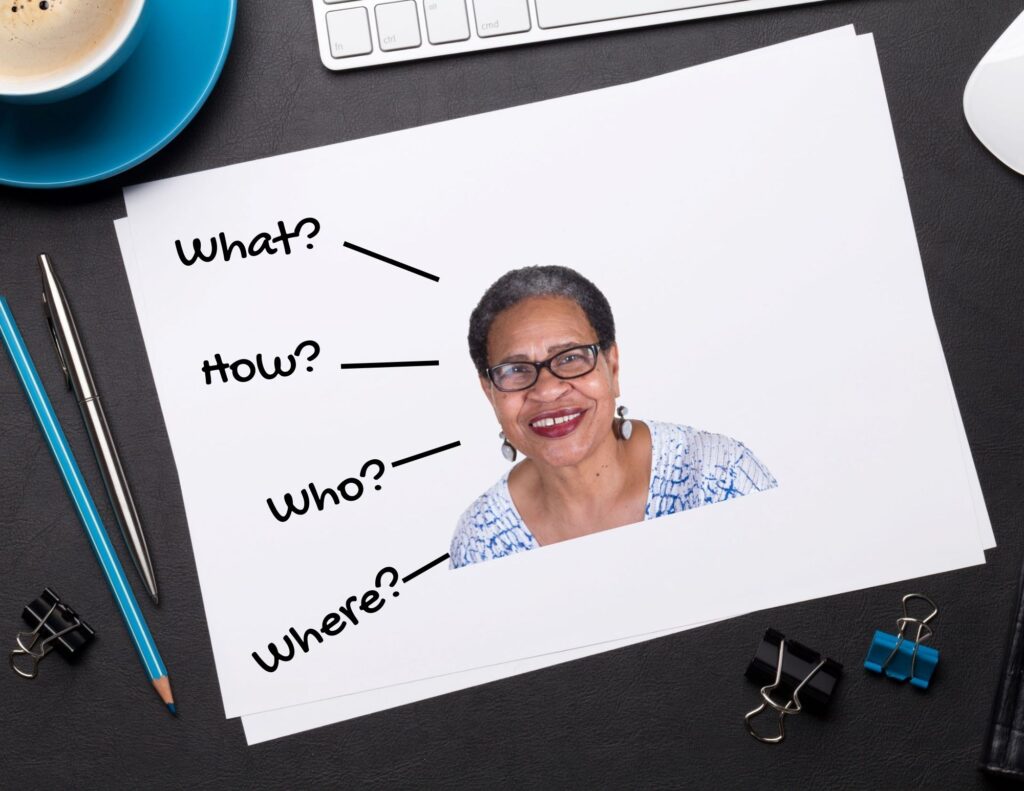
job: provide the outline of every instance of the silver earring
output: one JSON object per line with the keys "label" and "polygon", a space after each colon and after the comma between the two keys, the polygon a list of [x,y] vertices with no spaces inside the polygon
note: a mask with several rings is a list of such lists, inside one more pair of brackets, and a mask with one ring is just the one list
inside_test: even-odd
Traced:
{"label": "silver earring", "polygon": [[508,441],[503,432],[499,432],[499,436],[503,441],[501,447],[501,453],[506,460],[513,463],[517,457],[517,449]]}
{"label": "silver earring", "polygon": [[630,439],[632,432],[632,422],[626,418],[629,410],[624,406],[618,406],[617,413],[619,420],[618,432],[621,439],[626,440]]}

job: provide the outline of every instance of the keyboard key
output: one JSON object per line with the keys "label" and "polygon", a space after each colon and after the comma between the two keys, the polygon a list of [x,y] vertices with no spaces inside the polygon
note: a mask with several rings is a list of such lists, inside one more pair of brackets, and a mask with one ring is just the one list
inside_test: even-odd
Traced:
{"label": "keyboard key", "polygon": [[636,16],[647,14],[721,4],[729,0],[536,0],[538,24],[542,28],[552,28]]}
{"label": "keyboard key", "polygon": [[415,0],[401,0],[397,2],[382,3],[375,6],[375,11],[380,47],[384,51],[391,51],[419,47],[421,43],[417,6]]}
{"label": "keyboard key", "polygon": [[424,5],[428,40],[433,44],[439,44],[467,40],[470,34],[465,0],[425,0]]}
{"label": "keyboard key", "polygon": [[327,28],[331,54],[335,58],[343,58],[372,53],[372,46],[368,15],[365,8],[350,8],[341,10],[331,11],[326,14]]}
{"label": "keyboard key", "polygon": [[482,37],[489,37],[529,31],[531,26],[527,0],[474,0],[478,35]]}

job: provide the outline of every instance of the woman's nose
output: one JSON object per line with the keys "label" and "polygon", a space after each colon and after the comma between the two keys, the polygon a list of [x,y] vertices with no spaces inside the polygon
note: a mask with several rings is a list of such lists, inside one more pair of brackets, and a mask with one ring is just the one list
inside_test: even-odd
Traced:
{"label": "woman's nose", "polygon": [[531,395],[541,400],[554,400],[563,395],[571,386],[569,382],[557,377],[547,368],[542,368],[539,373],[538,379],[530,391]]}

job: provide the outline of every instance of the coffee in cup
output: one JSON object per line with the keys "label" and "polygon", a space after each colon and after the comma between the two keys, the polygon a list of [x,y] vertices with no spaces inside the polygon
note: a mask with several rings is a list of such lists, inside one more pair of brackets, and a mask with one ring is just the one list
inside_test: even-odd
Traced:
{"label": "coffee in cup", "polygon": [[137,28],[145,0],[0,0],[0,98],[37,98],[62,98],[90,87],[112,71],[128,54],[123,52]]}

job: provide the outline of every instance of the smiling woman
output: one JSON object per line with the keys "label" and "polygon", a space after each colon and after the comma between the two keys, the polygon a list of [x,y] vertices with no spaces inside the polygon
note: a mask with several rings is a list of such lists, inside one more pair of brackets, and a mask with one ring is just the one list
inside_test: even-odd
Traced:
{"label": "smiling woman", "polygon": [[451,544],[451,566],[459,567],[720,501],[778,486],[770,472],[740,441],[677,424],[628,420],[625,407],[615,407],[619,392],[619,355],[612,313],[607,299],[594,284],[572,269],[553,265],[516,269],[504,275],[487,290],[470,317],[469,346],[482,390],[490,402],[501,427],[501,453],[513,463],[521,453],[525,458],[471,504],[460,519]]}

